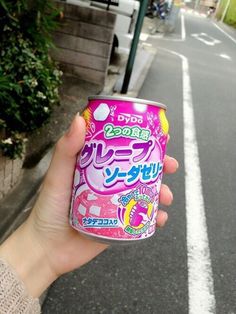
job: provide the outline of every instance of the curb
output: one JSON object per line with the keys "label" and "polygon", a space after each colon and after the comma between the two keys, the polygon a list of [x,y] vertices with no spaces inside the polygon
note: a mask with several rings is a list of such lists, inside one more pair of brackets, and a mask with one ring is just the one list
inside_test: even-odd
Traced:
{"label": "curb", "polygon": [[134,79],[132,83],[132,77],[131,80],[132,86],[133,86],[131,90],[128,90],[127,95],[129,97],[137,97],[142,87],[148,73],[153,61],[157,51],[156,49],[148,47],[144,42],[142,45],[142,48],[148,52],[149,56],[147,59],[147,63],[146,61],[144,68],[140,72],[138,79],[137,78],[135,82]]}
{"label": "curb", "polygon": [[155,48],[149,46],[149,44],[143,43],[141,43],[138,50],[133,67],[133,70],[130,81],[129,86],[128,92],[125,94],[120,94],[120,90],[121,90],[125,74],[125,67],[122,68],[122,74],[118,78],[116,82],[114,92],[113,94],[116,95],[123,96],[132,97],[136,98],[138,95],[141,89],[155,56],[157,51]]}
{"label": "curb", "polygon": [[1,225],[0,234],[0,242],[4,241],[22,222],[21,216],[26,214],[26,212],[29,212],[30,202],[34,199],[37,192],[50,163],[51,158],[53,149],[50,149],[35,167],[31,169],[25,169],[20,180],[17,185],[3,200],[0,204],[1,205],[0,218]]}

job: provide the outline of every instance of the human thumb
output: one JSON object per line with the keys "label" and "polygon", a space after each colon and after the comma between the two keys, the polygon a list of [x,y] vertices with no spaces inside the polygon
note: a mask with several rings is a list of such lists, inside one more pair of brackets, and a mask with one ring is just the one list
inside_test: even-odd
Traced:
{"label": "human thumb", "polygon": [[72,122],[70,127],[68,131],[59,140],[56,145],[53,157],[45,179],[44,185],[48,186],[47,187],[57,191],[57,193],[62,193],[64,194],[71,191],[74,171],[76,162],[76,158],[78,153],[82,148],[84,143],[85,137],[85,123],[84,119],[77,114]]}

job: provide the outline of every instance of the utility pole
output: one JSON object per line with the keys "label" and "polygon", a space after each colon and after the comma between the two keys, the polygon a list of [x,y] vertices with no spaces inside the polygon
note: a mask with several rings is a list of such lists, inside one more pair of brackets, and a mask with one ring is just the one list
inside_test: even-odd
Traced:
{"label": "utility pole", "polygon": [[223,22],[227,13],[230,3],[230,0],[228,0],[223,13],[221,17],[221,22]]}
{"label": "utility pole", "polygon": [[131,75],[133,67],[137,49],[138,44],[141,31],[143,23],[143,20],[145,16],[147,8],[148,2],[148,0],[141,0],[140,2],[140,6],[138,15],[135,29],[133,38],[129,55],[127,63],[126,68],[124,79],[121,91],[122,95],[123,94],[127,93]]}

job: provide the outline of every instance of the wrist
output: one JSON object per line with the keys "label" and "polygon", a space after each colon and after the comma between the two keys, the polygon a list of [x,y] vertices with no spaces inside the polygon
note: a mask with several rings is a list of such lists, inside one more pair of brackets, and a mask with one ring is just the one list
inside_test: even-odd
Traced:
{"label": "wrist", "polygon": [[32,235],[28,226],[27,223],[25,223],[13,233],[0,247],[0,255],[5,261],[9,263],[16,272],[24,284],[29,294],[33,297],[39,297],[50,285],[57,277],[55,273],[52,270],[43,250],[40,245]]}

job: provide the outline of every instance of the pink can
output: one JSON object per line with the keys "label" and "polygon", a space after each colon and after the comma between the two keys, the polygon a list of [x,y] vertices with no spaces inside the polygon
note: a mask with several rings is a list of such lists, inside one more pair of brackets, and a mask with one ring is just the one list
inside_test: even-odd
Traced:
{"label": "pink can", "polygon": [[86,124],[86,137],[84,146],[78,157],[75,171],[72,198],[70,217],[71,226],[80,232],[99,241],[111,243],[125,243],[145,239],[153,235],[156,228],[156,216],[158,208],[159,194],[163,170],[163,159],[165,154],[169,125],[165,115],[166,107],[162,104],[156,102],[134,98],[101,96],[91,96],[88,105],[83,114]]}

